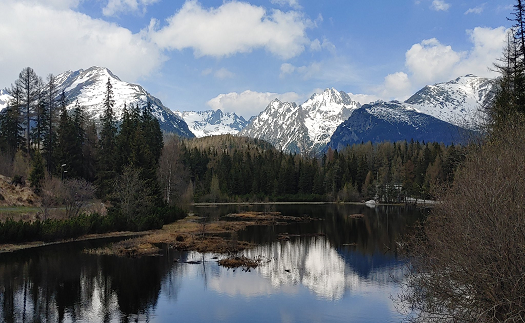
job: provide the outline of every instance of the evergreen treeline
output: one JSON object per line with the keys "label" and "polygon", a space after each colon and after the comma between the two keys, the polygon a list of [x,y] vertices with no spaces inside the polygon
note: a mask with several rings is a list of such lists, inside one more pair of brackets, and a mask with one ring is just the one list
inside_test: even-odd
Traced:
{"label": "evergreen treeline", "polygon": [[404,142],[373,144],[369,143],[351,146],[340,152],[330,150],[320,159],[312,158],[280,152],[270,147],[266,143],[228,135],[220,137],[210,137],[186,141],[182,146],[182,159],[188,170],[194,186],[195,200],[212,202],[242,199],[262,200],[269,198],[275,201],[287,200],[356,201],[376,198],[384,202],[403,202],[405,197],[424,198],[432,198],[434,189],[452,182],[454,171],[464,156],[464,148],[459,146],[447,146],[437,143]]}

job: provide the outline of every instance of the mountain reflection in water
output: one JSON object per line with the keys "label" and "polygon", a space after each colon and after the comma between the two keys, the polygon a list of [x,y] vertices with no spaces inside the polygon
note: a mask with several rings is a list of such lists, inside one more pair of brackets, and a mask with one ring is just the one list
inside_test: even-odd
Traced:
{"label": "mountain reflection in water", "polygon": [[[266,261],[258,268],[247,272],[219,267],[212,254],[186,253],[166,249],[162,256],[135,259],[83,254],[82,249],[106,245],[108,241],[95,241],[65,244],[0,255],[0,322],[170,322],[175,320],[183,322],[205,322],[214,321],[237,322],[280,322],[345,322],[349,320],[363,322],[400,320],[389,297],[398,290],[394,278],[402,278],[404,261],[397,258],[395,242],[421,214],[417,210],[398,208],[372,210],[354,206],[318,206],[275,206],[276,210],[286,215],[306,215],[320,217],[321,221],[287,226],[253,227],[239,234],[238,238],[260,243],[258,247],[244,252],[245,257],[260,257]],[[232,212],[231,207],[197,210],[213,218]],[[285,232],[292,235],[289,241],[277,241],[277,237]],[[349,216],[357,213],[365,215],[360,220]],[[293,236],[312,233],[325,236]],[[187,260],[198,260],[200,264],[187,264]]]}

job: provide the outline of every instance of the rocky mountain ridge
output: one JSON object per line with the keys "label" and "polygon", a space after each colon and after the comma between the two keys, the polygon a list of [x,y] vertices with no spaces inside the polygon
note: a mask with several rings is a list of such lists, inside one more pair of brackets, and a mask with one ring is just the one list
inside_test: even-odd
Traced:
{"label": "rocky mountain ridge", "polygon": [[353,101],[347,93],[333,89],[327,89],[322,93],[313,95],[300,106],[295,103],[283,102],[275,99],[247,126],[238,135],[266,140],[284,151],[306,154],[316,154],[322,150],[329,141],[337,126],[349,117],[353,111],[361,106],[358,102]]}

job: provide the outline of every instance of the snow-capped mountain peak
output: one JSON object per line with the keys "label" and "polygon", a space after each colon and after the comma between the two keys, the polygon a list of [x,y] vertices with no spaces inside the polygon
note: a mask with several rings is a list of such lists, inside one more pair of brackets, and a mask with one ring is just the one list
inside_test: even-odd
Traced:
{"label": "snow-capped mountain peak", "polygon": [[494,81],[490,79],[474,76],[476,75],[469,74],[464,76],[459,77],[452,81],[426,86],[404,102],[418,111],[435,117],[439,119],[462,127],[473,128],[482,120],[483,116],[482,107],[491,100],[494,94],[493,89]]}
{"label": "snow-capped mountain peak", "polygon": [[178,111],[174,112],[180,117],[185,120],[189,128],[197,138],[213,135],[232,134],[237,133],[249,123],[241,116],[238,116],[234,113],[225,113],[219,109],[218,110],[196,111],[184,111],[182,112]]}
{"label": "snow-capped mountain peak", "polygon": [[241,131],[240,135],[267,140],[279,148],[288,151],[300,153],[317,153],[324,147],[339,124],[348,118],[355,109],[359,108],[360,104],[354,101],[344,92],[332,88],[313,95],[299,107],[294,103],[282,102],[276,99],[271,102],[264,111],[259,114],[246,128]]}

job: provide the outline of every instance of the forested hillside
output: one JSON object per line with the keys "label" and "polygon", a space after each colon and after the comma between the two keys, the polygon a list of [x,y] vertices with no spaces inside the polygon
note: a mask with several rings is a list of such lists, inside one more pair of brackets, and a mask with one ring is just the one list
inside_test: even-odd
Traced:
{"label": "forested hillside", "polygon": [[332,201],[357,201],[375,198],[385,202],[403,202],[405,197],[432,198],[434,190],[438,185],[451,183],[455,169],[462,159],[464,147],[434,143],[404,142],[373,144],[369,143],[350,146],[340,151],[330,150],[319,159],[284,153],[272,148],[264,142],[230,135],[189,140],[181,143],[182,162],[185,166],[194,189],[195,200],[211,202],[245,200],[309,200]]}

